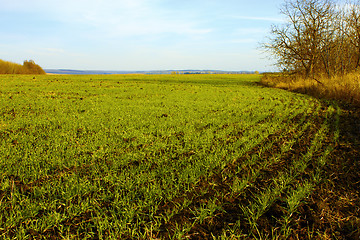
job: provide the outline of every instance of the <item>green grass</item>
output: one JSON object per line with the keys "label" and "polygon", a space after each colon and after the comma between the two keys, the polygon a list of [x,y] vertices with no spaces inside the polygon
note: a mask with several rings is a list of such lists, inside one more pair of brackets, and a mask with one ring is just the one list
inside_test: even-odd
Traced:
{"label": "green grass", "polygon": [[50,76],[29,76],[1,75],[0,83],[0,238],[5,239],[48,239],[52,237],[59,239],[175,239],[198,238],[215,239],[277,238],[293,234],[295,222],[293,215],[311,192],[314,186],[322,180],[322,169],[325,165],[338,136],[338,119],[340,112],[337,106],[307,96],[258,86],[260,75],[143,75],[77,76],[56,75]]}

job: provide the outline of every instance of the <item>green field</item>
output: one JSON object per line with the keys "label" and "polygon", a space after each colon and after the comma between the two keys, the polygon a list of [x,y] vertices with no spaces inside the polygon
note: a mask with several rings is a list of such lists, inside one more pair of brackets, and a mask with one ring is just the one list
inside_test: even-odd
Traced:
{"label": "green field", "polygon": [[[249,239],[282,239],[292,235],[306,223],[298,221],[303,206],[315,187],[324,178],[323,171],[339,135],[339,106],[307,96],[277,89],[265,88],[257,84],[260,75],[127,75],[71,76],[67,75],[29,76],[1,75],[0,83],[0,239]],[[309,227],[309,236],[315,231]]]}

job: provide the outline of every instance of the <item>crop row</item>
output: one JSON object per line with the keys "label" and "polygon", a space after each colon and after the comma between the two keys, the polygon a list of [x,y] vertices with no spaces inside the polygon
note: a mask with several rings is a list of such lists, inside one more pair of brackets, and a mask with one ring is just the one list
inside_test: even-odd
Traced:
{"label": "crop row", "polygon": [[[9,76],[4,82],[0,97],[0,150],[2,154],[0,158],[0,236],[7,238],[79,238],[164,239],[199,238],[216,239],[236,237],[289,235],[296,225],[293,215],[322,177],[321,169],[326,162],[336,137],[338,110],[314,99],[277,90],[263,88],[256,85],[257,77],[232,75],[213,76],[110,76],[105,79],[101,76],[45,76],[34,80]],[[277,226],[273,232],[269,226]]]}

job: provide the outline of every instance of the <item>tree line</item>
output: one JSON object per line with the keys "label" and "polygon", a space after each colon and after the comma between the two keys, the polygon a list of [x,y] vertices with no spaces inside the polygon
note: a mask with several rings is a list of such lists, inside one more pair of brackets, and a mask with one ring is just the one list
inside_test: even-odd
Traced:
{"label": "tree line", "polygon": [[27,60],[23,62],[23,65],[10,62],[6,61],[0,60],[0,74],[46,74],[44,70],[32,60]]}
{"label": "tree line", "polygon": [[281,14],[285,17],[285,23],[278,25],[273,25],[267,42],[261,45],[276,59],[277,66],[285,72],[308,78],[316,78],[320,76],[332,77],[345,74],[359,70],[360,66],[360,0],[349,0],[345,1],[327,0],[286,0],[280,10]]}

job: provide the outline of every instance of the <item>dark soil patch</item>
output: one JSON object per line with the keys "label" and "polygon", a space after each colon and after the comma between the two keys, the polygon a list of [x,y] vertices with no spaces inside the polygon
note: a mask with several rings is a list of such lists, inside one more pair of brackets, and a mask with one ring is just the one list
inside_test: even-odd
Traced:
{"label": "dark soil patch", "polygon": [[319,184],[309,198],[307,203],[300,207],[296,224],[296,229],[293,234],[296,239],[309,239],[307,228],[316,230],[313,237],[319,239],[360,239],[360,109],[343,104],[341,117],[339,122],[340,128],[340,136],[339,141],[335,149],[331,154],[329,164],[326,165],[324,171],[324,181]]}

